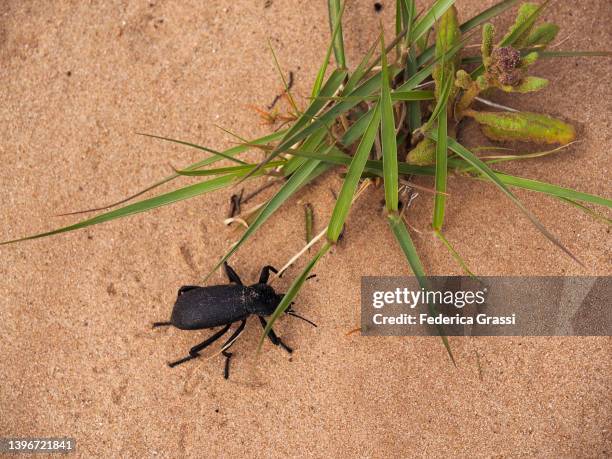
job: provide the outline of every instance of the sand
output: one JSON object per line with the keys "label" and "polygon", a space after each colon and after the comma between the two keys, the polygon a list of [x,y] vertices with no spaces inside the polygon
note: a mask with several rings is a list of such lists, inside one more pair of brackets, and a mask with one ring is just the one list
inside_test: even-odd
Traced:
{"label": "sand", "polygon": [[[438,338],[364,338],[346,333],[357,325],[361,275],[402,275],[409,271],[380,212],[381,189],[364,195],[347,224],[346,239],[316,267],[317,279],[306,284],[295,308],[319,324],[316,330],[297,320],[281,320],[276,331],[297,350],[292,357],[267,342],[255,368],[252,362],[260,329],[254,320],[235,349],[231,380],[224,381],[220,356],[171,369],[165,365],[204,338],[205,333],[150,329],[150,322],[167,319],[179,285],[198,283],[239,234],[222,225],[231,191],[223,191],[79,232],[0,248],[0,436],[70,436],[77,439],[78,456],[131,457],[337,456],[344,457],[468,456],[473,457],[533,456],[594,457],[612,453],[612,374],[610,338],[451,338],[459,367],[453,368]],[[233,142],[214,125],[229,127],[249,139],[269,131],[247,105],[268,105],[281,87],[265,41],[269,36],[285,69],[295,72],[295,93],[303,106],[329,37],[324,1],[262,1],[7,1],[0,3],[0,187],[0,241],[75,222],[55,214],[118,200],[168,174],[171,166],[185,165],[202,157],[197,151],[137,136],[136,130],[176,137],[222,149]],[[545,240],[495,189],[462,179],[451,180],[446,234],[478,275],[610,275],[610,230],[577,210],[536,194],[517,193],[585,264],[583,269]],[[562,155],[505,167],[511,172],[610,197],[610,60],[574,58],[538,63],[537,74],[552,79],[550,88],[530,98],[497,96],[496,101],[564,117],[579,125],[581,142]],[[329,188],[338,189],[341,178],[334,173],[321,178],[276,215],[232,260],[242,279],[255,280],[263,264],[283,265],[304,243],[302,203],[313,202],[317,229],[322,229],[334,203]],[[562,26],[563,49],[607,49],[611,40],[612,11],[607,0],[557,1],[546,16]],[[353,65],[375,37],[381,17],[391,36],[393,1],[377,16],[370,1],[350,1],[346,13],[345,30],[349,63]],[[429,232],[431,198],[423,193],[409,211],[416,242],[428,271],[437,274],[460,274],[459,266]],[[494,2],[458,0],[463,19]],[[305,263],[302,259],[276,286],[282,291]],[[468,127],[464,134],[479,141],[477,130]]]}

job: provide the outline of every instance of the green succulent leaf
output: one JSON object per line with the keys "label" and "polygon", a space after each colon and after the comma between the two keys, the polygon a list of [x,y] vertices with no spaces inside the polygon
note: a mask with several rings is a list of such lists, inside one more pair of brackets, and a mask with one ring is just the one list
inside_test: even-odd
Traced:
{"label": "green succulent leaf", "polygon": [[411,150],[408,153],[406,160],[408,164],[419,166],[430,166],[435,164],[436,158],[436,142],[426,136]]}
{"label": "green succulent leaf", "polygon": [[[468,32],[476,28],[480,25],[498,16],[518,3],[520,0],[503,0],[493,5],[493,6],[477,15],[467,21],[460,26],[461,33],[465,35]],[[422,65],[430,59],[434,54],[435,46],[431,46],[420,54],[417,59],[417,64]]]}
{"label": "green succulent leaf", "polygon": [[494,31],[494,25],[488,23],[483,26],[482,33],[482,40],[481,49],[482,59],[486,69],[489,65],[489,60],[493,49]]}
{"label": "green succulent leaf", "polygon": [[538,91],[548,86],[549,82],[547,79],[531,76],[526,76],[521,82],[518,86],[501,87],[502,89],[508,92],[526,93]]}
{"label": "green succulent leaf", "polygon": [[[461,34],[457,17],[457,9],[452,5],[444,14],[436,24],[436,51],[435,55],[438,61],[433,72],[433,76],[435,83],[435,95],[439,100],[442,89],[442,75],[448,78],[454,76],[457,68],[461,61],[459,54],[455,54],[451,57],[447,57],[450,51],[461,42]],[[454,88],[451,88],[450,99],[454,99]]]}
{"label": "green succulent leaf", "polygon": [[533,30],[526,40],[524,44],[526,46],[536,46],[545,47],[553,41],[556,37],[560,29],[559,26],[553,23],[545,23],[540,25]]}
{"label": "green succulent leaf", "polygon": [[530,52],[522,57],[521,59],[521,63],[520,64],[522,68],[526,68],[534,64],[539,58],[539,53],[534,51],[535,52]]}
{"label": "green succulent leaf", "polygon": [[465,114],[475,119],[481,126],[484,134],[490,139],[500,141],[519,141],[552,144],[566,144],[575,140],[575,129],[571,125],[550,116],[531,112],[494,112],[467,110]]}
{"label": "green succulent leaf", "polygon": [[541,11],[541,7],[535,3],[523,3],[519,9],[517,17],[514,24],[510,28],[508,32],[502,39],[500,46],[504,46],[512,44],[515,48],[522,48],[526,43],[534,24],[538,17]]}

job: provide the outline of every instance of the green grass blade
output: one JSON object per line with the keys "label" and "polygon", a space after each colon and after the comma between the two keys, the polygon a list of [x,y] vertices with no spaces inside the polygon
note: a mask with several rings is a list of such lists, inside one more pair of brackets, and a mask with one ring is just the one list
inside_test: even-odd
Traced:
{"label": "green grass blade", "polygon": [[322,98],[314,98],[307,109],[298,119],[287,132],[275,150],[281,153],[305,137],[298,140],[293,140],[296,133],[308,125],[312,125],[312,121],[318,113],[328,102],[325,98],[333,96],[341,85],[345,78],[347,73],[343,70],[334,70],[321,90],[319,94]]}
{"label": "green grass blade", "polygon": [[[317,131],[313,132],[303,143],[301,146],[304,150],[311,151],[317,151],[320,145],[326,137],[328,135],[327,131],[324,127],[320,127]],[[282,169],[283,175],[288,176],[295,172],[299,166],[305,162],[304,158],[292,157]]]}
{"label": "green grass blade", "polygon": [[455,2],[454,0],[437,0],[421,18],[420,20],[416,22],[412,30],[410,39],[414,42],[419,39],[424,34],[431,29],[437,19],[441,17]]}
{"label": "green grass blade", "polygon": [[405,39],[405,44],[407,48],[411,46],[413,42],[413,32],[414,24],[416,17],[416,9],[415,0],[400,0],[402,4],[402,12],[404,19],[404,27],[408,30]]}
{"label": "green grass blade", "polygon": [[354,90],[357,85],[363,78],[366,74],[366,69],[367,71],[369,61],[371,60],[372,56],[378,45],[378,39],[370,47],[357,67],[353,72],[347,82],[343,91],[344,93],[349,94]]}
{"label": "green grass blade", "polygon": [[511,46],[527,31],[533,27],[543,9],[546,7],[550,0],[545,0],[530,16],[519,26],[501,40],[498,46],[501,47]]}
{"label": "green grass blade", "polygon": [[[402,13],[402,0],[396,0],[395,17],[395,35],[398,36],[402,32],[403,28],[404,19]],[[396,46],[396,59],[400,60],[401,52],[401,46],[399,42]]]}
{"label": "green grass blade", "polygon": [[[318,129],[328,125],[321,119],[317,119],[316,115],[328,102],[322,98],[314,98],[305,112],[301,114],[299,118],[287,132],[279,144],[263,162],[259,163],[258,167],[251,172],[252,174],[279,155],[287,150],[300,141],[304,139]],[[347,71],[337,69],[331,74],[326,83],[320,91],[320,95],[324,97],[329,97],[334,95],[346,77]],[[245,179],[249,177],[251,175],[246,175]],[[333,119],[328,121],[333,122]]]}
{"label": "green grass blade", "polygon": [[301,113],[294,99],[291,94],[291,92],[282,70],[276,54],[271,42],[268,38],[268,45],[273,57],[274,63],[277,71],[283,83],[284,91],[291,106],[296,114]]}
{"label": "green grass blade", "polygon": [[[435,189],[437,192],[434,198],[433,229],[438,233],[442,228],[444,220],[446,196],[447,174],[447,162],[448,158],[447,149],[447,127],[446,104],[445,100],[438,118],[437,133],[436,155],[435,174]],[[448,91],[445,96],[448,98]]]}
{"label": "green grass blade", "polygon": [[461,41],[451,48],[443,55],[433,61],[411,77],[394,91],[399,92],[413,90],[416,86],[422,83],[425,79],[431,75],[436,64],[442,59],[449,60],[458,52],[462,49],[469,37],[465,36]]}
{"label": "green grass blade", "polygon": [[[328,12],[330,27],[333,35],[335,35],[333,39],[333,46],[334,54],[337,65],[338,68],[343,69],[347,68],[344,50],[343,33],[340,19],[344,8],[340,3],[340,0],[328,0]],[[334,34],[334,24],[337,24],[337,33]]]}
{"label": "green grass blade", "polygon": [[[391,97],[393,102],[400,101],[423,101],[432,100],[435,98],[433,90],[412,90],[410,91],[391,91]],[[352,101],[358,103],[366,101],[376,101],[380,98],[374,94],[369,96],[363,96],[359,97],[355,96],[340,96],[328,98],[328,100],[339,101]]]}
{"label": "green grass blade", "polygon": [[[464,34],[474,29],[484,23],[494,18],[512,7],[520,1],[518,0],[505,0],[496,4],[465,22],[460,27],[462,34]],[[433,57],[435,50],[435,46],[431,46],[418,56],[417,63],[419,66],[421,65]]]}
{"label": "green grass blade", "polygon": [[399,188],[397,158],[397,148],[395,126],[395,121],[391,96],[390,89],[389,73],[387,65],[387,57],[385,52],[384,37],[381,33],[382,54],[381,55],[381,99],[380,103],[381,113],[381,138],[383,161],[384,185],[386,207],[389,212],[396,212],[398,209],[398,196]]}
{"label": "green grass blade", "polygon": [[341,189],[339,194],[328,226],[327,237],[331,243],[336,243],[341,233],[351,205],[352,199],[354,195],[376,137],[380,121],[380,109],[378,104],[377,104],[364,134],[350,164]]}
{"label": "green grass blade", "polygon": [[538,51],[540,59],[551,58],[574,57],[612,57],[612,51],[551,51],[547,50],[545,51]]}
{"label": "green grass blade", "polygon": [[[412,77],[418,72],[417,55],[416,46],[413,46],[412,33],[416,11],[415,0],[402,0],[402,7],[406,22],[407,32],[405,42],[406,49],[408,49],[408,54],[404,71],[404,81],[408,81]],[[422,120],[421,106],[419,101],[409,101],[407,105],[407,117],[408,131],[413,132],[421,126]]]}
{"label": "green grass blade", "polygon": [[[248,173],[258,165],[255,164],[248,164],[244,165],[209,169],[190,170],[186,169],[182,170],[175,170],[176,173],[182,176],[203,176],[222,175],[239,173],[243,172]],[[265,168],[272,168],[282,166],[288,162],[284,160],[282,161],[276,161],[268,163]]]}
{"label": "green grass blade", "polygon": [[[448,161],[447,144],[447,106],[452,87],[454,83],[454,72],[448,69],[455,68],[454,64],[447,66],[448,43],[444,42],[439,42],[439,48],[441,45],[444,49],[438,49],[436,54],[442,54],[442,61],[439,65],[440,73],[438,81],[436,78],[436,85],[440,84],[438,100],[433,112],[428,123],[423,127],[424,132],[433,120],[437,120],[437,133],[435,175],[435,187],[436,193],[434,199],[434,208],[432,221],[432,225],[435,232],[439,233],[443,226],[445,210]],[[438,38],[442,35],[438,30]]]}
{"label": "green grass blade", "polygon": [[420,70],[412,76],[400,86],[393,91],[394,92],[402,93],[413,90],[417,86],[425,81],[432,73],[435,63],[434,62]]}
{"label": "green grass blade", "polygon": [[461,32],[465,33],[494,18],[512,7],[517,4],[520,0],[505,0],[496,4],[465,22],[460,26]]}
{"label": "green grass blade", "polygon": [[[502,173],[497,171],[493,171],[496,177],[505,185],[538,192],[556,197],[586,202],[610,208],[612,208],[612,200],[595,195],[582,192],[548,183]],[[338,150],[332,150],[333,154],[327,155],[303,151],[297,149],[294,154],[298,156],[319,160],[326,163],[341,166],[348,166],[351,161],[351,157]],[[435,176],[435,172],[434,168],[427,166],[414,166],[404,162],[398,162],[398,170],[401,175]],[[364,170],[368,173],[383,177],[383,172],[382,162],[377,160],[367,160]],[[449,166],[452,161],[453,167],[460,170],[464,170],[465,161],[449,160]],[[480,176],[470,178],[487,181],[490,179]]]}
{"label": "green grass blade", "polygon": [[472,277],[476,277],[472,271],[469,268],[464,260],[458,252],[454,248],[443,234],[442,232],[436,231],[434,233],[438,239],[442,242],[453,257],[467,274]]}
{"label": "green grass blade", "polygon": [[187,146],[204,151],[205,151],[214,155],[217,155],[225,159],[244,165],[248,163],[239,159],[234,157],[233,155],[222,152],[203,146],[198,145],[193,143],[176,139],[150,134],[137,132],[136,134],[147,137],[156,139]]}
{"label": "green grass blade", "polygon": [[219,177],[182,188],[108,212],[80,222],[51,231],[38,234],[0,243],[2,245],[22,241],[35,239],[80,229],[146,211],[200,195],[226,187],[234,183],[239,176],[238,174],[232,174]]}
{"label": "green grass blade", "polygon": [[[542,225],[539,221],[506,186],[503,182],[485,163],[459,143],[448,136],[448,144],[451,150],[461,157],[485,177],[489,179],[513,202],[543,235],[580,265],[583,265],[578,258],[571,253],[559,240]],[[435,136],[431,136],[436,140]]]}
{"label": "green grass blade", "polygon": [[[397,214],[388,214],[388,222],[392,231],[406,258],[411,269],[415,275],[420,285],[423,289],[429,289],[429,284],[427,281],[425,271],[409,233],[401,217]],[[437,327],[441,338],[449,356],[454,365],[456,365],[448,340],[441,327]],[[432,305],[428,305],[430,314],[435,314],[435,309]]]}
{"label": "green grass blade", "polygon": [[[318,117],[318,123],[312,123],[295,132],[292,136],[287,136],[279,145],[276,149],[277,153],[284,152],[313,133],[314,131],[322,126],[328,126],[336,120],[341,114],[346,112],[352,108],[365,98],[369,96],[380,88],[381,80],[380,75],[375,74],[349,94],[349,100],[343,101],[334,105]],[[392,66],[389,70],[389,74],[393,77],[400,71]],[[403,88],[407,90],[413,89],[418,83],[414,83],[414,86]],[[424,79],[431,73],[431,67],[428,73],[421,78]],[[327,103],[326,100],[323,104]]]}
{"label": "green grass blade", "polygon": [[[526,178],[514,176],[497,171],[493,171],[496,177],[505,185],[538,192],[555,197],[564,198],[586,202],[610,208],[612,208],[612,200],[595,195],[582,192],[548,183]],[[324,155],[303,151],[296,149],[295,155],[319,160],[326,163],[342,166],[348,166],[351,161],[351,157],[337,150],[333,150],[333,155]],[[435,172],[434,168],[427,166],[414,166],[404,162],[398,162],[398,170],[401,175],[435,176]],[[378,160],[367,160],[365,168],[366,172],[382,177],[383,173],[382,162]],[[454,167],[460,170],[464,170],[465,161],[452,161]],[[487,181],[490,179],[480,176],[470,178]]]}
{"label": "green grass blade", "polygon": [[306,266],[302,272],[293,282],[283,297],[273,314],[269,317],[267,325],[261,337],[258,345],[257,352],[259,353],[266,337],[270,332],[275,322],[289,307],[291,303],[297,295],[312,270],[321,258],[328,252],[331,247],[331,243],[325,243]]}
{"label": "green grass blade", "polygon": [[[348,166],[351,161],[351,157],[336,149],[332,149],[331,154],[327,155],[323,155],[318,153],[305,151],[301,149],[296,149],[291,151],[297,156],[301,156],[306,158],[315,159],[328,164],[332,164],[342,166]],[[402,162],[398,162],[398,170],[403,175],[434,176],[434,169],[431,167],[416,166]],[[383,177],[383,165],[381,160],[367,160],[364,170],[368,173]]]}
{"label": "green grass blade", "polygon": [[[396,91],[391,92],[392,101],[420,101],[433,100],[435,97],[433,91],[427,90]],[[419,123],[420,121],[420,109],[419,111]]]}
{"label": "green grass blade", "polygon": [[442,115],[446,116],[447,110],[446,108],[448,99],[453,83],[453,78],[444,78],[442,82],[442,88],[440,96],[428,121],[424,124],[420,130],[424,132],[428,131],[431,126],[435,121],[436,119],[440,119]]}
{"label": "green grass blade", "polygon": [[325,74],[326,73],[334,42],[336,38],[341,26],[341,22],[344,10],[345,4],[343,2],[340,14],[336,18],[332,28],[332,34],[331,39],[326,52],[324,60],[317,74],[313,88],[311,94],[312,98],[316,97],[319,93],[324,80]]}
{"label": "green grass blade", "polygon": [[[241,247],[243,243],[253,235],[275,211],[291,197],[295,192],[312,179],[312,175],[320,164],[320,161],[311,159],[300,166],[287,180],[274,196],[267,202],[251,225],[246,229],[237,243],[232,246],[230,250],[226,253],[211,271],[206,278],[207,279],[226,261]],[[331,149],[328,146],[327,150]]]}
{"label": "green grass blade", "polygon": [[610,208],[612,208],[612,200],[595,195],[581,192],[571,189],[562,187],[548,183],[526,178],[511,175],[499,172],[494,172],[497,178],[506,185],[543,193],[551,196],[586,202]]}
{"label": "green grass blade", "polygon": [[571,205],[579,209],[588,215],[607,224],[608,225],[612,226],[612,219],[606,217],[600,214],[585,206],[574,200],[566,198],[560,197],[555,197],[559,200],[566,203]]}
{"label": "green grass blade", "polygon": [[417,278],[421,287],[425,288],[429,287],[426,281],[426,274],[413,242],[400,216],[396,214],[390,214],[388,217],[388,222],[394,235],[396,238],[408,262],[411,269]]}
{"label": "green grass blade", "polygon": [[[140,196],[154,189],[179,177],[179,174],[174,173],[131,195],[125,198],[107,205],[68,213],[61,215],[73,215],[91,212],[95,212],[105,210],[123,204]],[[252,145],[264,145],[279,140],[286,132],[286,130],[281,130],[253,140],[247,145],[241,145],[228,149],[223,152],[225,156],[234,156],[250,149]],[[223,156],[213,156],[192,164],[182,170],[192,170],[207,166],[223,159]],[[199,145],[195,145],[194,148],[201,149]]]}
{"label": "green grass blade", "polygon": [[354,122],[344,134],[340,141],[341,144],[347,147],[352,145],[355,142],[362,136],[366,129],[369,124],[374,112],[370,109],[365,113],[355,122]]}

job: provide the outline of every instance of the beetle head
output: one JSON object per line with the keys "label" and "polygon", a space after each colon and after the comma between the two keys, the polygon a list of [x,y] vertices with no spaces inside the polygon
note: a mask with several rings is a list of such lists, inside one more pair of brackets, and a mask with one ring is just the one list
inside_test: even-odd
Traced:
{"label": "beetle head", "polygon": [[[250,286],[257,296],[255,300],[249,308],[249,313],[264,316],[271,316],[282,300],[285,294],[277,294],[272,287],[267,284],[259,283]],[[291,302],[285,312],[286,314],[304,321],[317,328],[317,326],[314,322],[296,313],[292,308],[294,303]]]}
{"label": "beetle head", "polygon": [[249,307],[249,312],[253,314],[264,316],[268,316],[272,314],[282,299],[282,295],[278,295],[270,285],[258,283],[250,286],[250,289],[255,292],[256,297],[252,304]]}

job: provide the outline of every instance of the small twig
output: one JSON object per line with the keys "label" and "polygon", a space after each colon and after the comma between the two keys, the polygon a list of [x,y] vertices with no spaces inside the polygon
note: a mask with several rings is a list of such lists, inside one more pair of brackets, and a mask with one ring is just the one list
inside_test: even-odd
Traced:
{"label": "small twig", "polygon": [[434,80],[430,80],[430,81],[425,82],[415,86],[415,89],[417,89],[429,86],[434,84],[435,82]]}
{"label": "small twig", "polygon": [[276,95],[272,102],[267,106],[268,110],[271,110],[281,98],[287,94],[287,92],[291,90],[293,86],[294,82],[294,75],[293,71],[289,71],[287,86],[280,94]]}
{"label": "small twig", "polygon": [[553,45],[548,46],[549,49],[554,48],[556,48],[568,41],[575,33],[575,31],[572,31],[569,35],[557,43]]}
{"label": "small twig", "polygon": [[400,108],[401,112],[400,113],[400,117],[395,130],[396,137],[399,133],[405,120],[407,111],[407,107],[406,104],[401,104]]}
{"label": "small twig", "polygon": [[233,194],[230,198],[230,208],[228,214],[228,218],[233,218],[236,214],[240,214],[241,205],[242,199],[242,197],[244,193],[244,187],[240,192],[240,194]]}
{"label": "small twig", "polygon": [[312,204],[308,203],[304,205],[305,217],[305,225],[306,233],[305,235],[307,243],[310,243],[312,239],[312,235],[314,220],[314,212]]}
{"label": "small twig", "polygon": [[277,179],[268,182],[252,192],[242,199],[241,203],[245,203],[249,201],[256,196],[268,188],[277,184],[283,181],[283,179]]}
{"label": "small twig", "polygon": [[247,211],[240,214],[234,217],[226,218],[223,222],[227,227],[233,223],[239,223],[243,225],[247,228],[249,227],[247,222],[248,216],[252,214],[258,210],[266,204],[266,201],[255,206]]}
{"label": "small twig", "polygon": [[412,204],[412,203],[419,195],[418,193],[413,191],[412,188],[408,188],[409,193],[407,202],[403,206],[401,211],[400,216],[404,222],[407,226],[418,234],[422,234],[423,233],[409,223],[405,212]]}
{"label": "small twig", "polygon": [[326,227],[318,234],[307,244],[286,263],[279,271],[279,272],[270,278],[269,285],[278,278],[296,261],[324,236],[326,234],[328,227]]}
{"label": "small twig", "polygon": [[418,185],[408,180],[402,179],[400,177],[400,183],[409,187],[429,193],[436,194],[440,194],[445,196],[449,196],[449,193],[445,192],[438,191],[433,188]]}
{"label": "small twig", "polygon": [[[315,244],[322,238],[326,235],[329,226],[327,226],[319,233],[307,244],[297,253],[275,274],[270,278],[269,284],[272,284],[277,278],[281,277],[284,272]],[[355,194],[351,203],[352,205],[368,187],[371,183],[371,180],[367,179],[361,185],[359,189]]]}
{"label": "small twig", "polygon": [[489,100],[481,98],[482,97],[475,97],[475,101],[476,100],[486,105],[487,105],[504,110],[512,112],[519,112],[518,110],[499,104],[493,102]]}
{"label": "small twig", "polygon": [[[408,30],[407,28],[404,28],[394,39],[386,48],[384,52],[387,54],[393,50],[393,49],[406,34]],[[364,74],[368,74],[370,72],[375,69],[376,63],[382,58],[382,53],[379,53],[364,73]]]}

